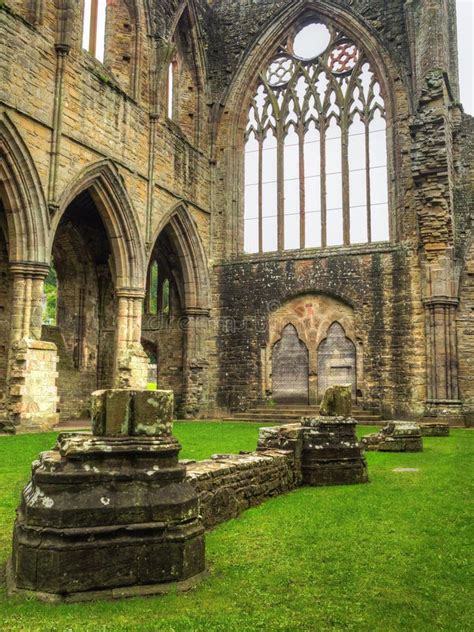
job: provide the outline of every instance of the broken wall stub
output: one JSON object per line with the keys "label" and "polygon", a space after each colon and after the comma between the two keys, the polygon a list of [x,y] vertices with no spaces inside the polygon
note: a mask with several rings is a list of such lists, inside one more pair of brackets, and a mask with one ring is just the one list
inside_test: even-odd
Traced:
{"label": "broken wall stub", "polygon": [[158,593],[190,588],[205,572],[204,535],[197,494],[186,478],[186,467],[177,460],[181,446],[171,433],[172,392],[110,390],[94,393],[94,433],[61,433],[53,451],[43,452],[33,465],[32,478],[23,491],[14,530],[12,558],[9,563],[9,585],[12,592],[27,592],[47,601],[77,601]]}
{"label": "broken wall stub", "polygon": [[423,442],[421,426],[414,422],[394,421],[389,423],[383,428],[379,432],[368,435],[362,438],[362,443],[367,451],[392,452],[419,452],[423,451]]}

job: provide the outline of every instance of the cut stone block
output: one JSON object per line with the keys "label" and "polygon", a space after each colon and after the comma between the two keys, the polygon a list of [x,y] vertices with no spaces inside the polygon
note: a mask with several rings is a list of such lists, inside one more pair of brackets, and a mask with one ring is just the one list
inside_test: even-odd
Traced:
{"label": "cut stone block", "polygon": [[164,434],[171,434],[173,427],[173,417],[174,399],[172,391],[166,391],[156,390],[154,391],[146,390],[134,393],[133,398],[133,413],[131,421],[130,433],[134,436],[144,435],[149,436]]}
{"label": "cut stone block", "polygon": [[367,451],[396,452],[419,452],[423,451],[423,443],[421,429],[417,423],[411,422],[391,421],[377,433],[370,434],[361,440]]}
{"label": "cut stone block", "polygon": [[321,401],[319,412],[321,416],[328,416],[350,418],[352,414],[352,385],[334,385],[325,391],[322,402]]}
{"label": "cut stone block", "polygon": [[362,444],[358,440],[356,434],[356,421],[352,419],[346,419],[342,417],[317,417],[302,419],[303,437],[302,470],[303,484],[314,486],[350,484],[368,483],[368,469]]}
{"label": "cut stone block", "polygon": [[450,432],[450,427],[448,422],[423,422],[419,424],[423,436],[439,437],[444,437],[449,436]]}
{"label": "cut stone block", "polygon": [[140,391],[129,389],[111,389],[94,392],[92,396],[92,433],[97,436],[155,436],[172,433],[172,425],[174,400],[173,391],[156,391],[146,390]]}

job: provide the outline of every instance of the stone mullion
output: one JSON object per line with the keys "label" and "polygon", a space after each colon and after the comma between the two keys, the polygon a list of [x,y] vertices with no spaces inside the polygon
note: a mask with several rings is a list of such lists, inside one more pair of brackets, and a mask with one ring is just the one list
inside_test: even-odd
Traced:
{"label": "stone mullion", "polygon": [[346,118],[343,114],[340,125],[341,125],[341,133],[342,181],[342,187],[343,223],[343,241],[344,245],[348,245],[350,242],[350,195],[349,188],[350,184],[349,175],[348,135],[348,127]]}
{"label": "stone mullion", "polygon": [[258,140],[259,145],[258,174],[258,245],[259,253],[263,253],[263,133]]}
{"label": "stone mullion", "polygon": [[278,251],[284,250],[285,223],[284,214],[285,197],[284,188],[284,131],[283,122],[277,129],[277,209]]}
{"label": "stone mullion", "polygon": [[300,248],[305,248],[306,244],[305,225],[306,204],[305,195],[305,171],[304,148],[305,129],[301,120],[300,123],[298,132],[299,144],[299,187],[300,209]]}
{"label": "stone mullion", "polygon": [[89,42],[89,52],[92,56],[96,57],[97,39],[98,10],[98,0],[91,0],[91,14],[90,19]]}
{"label": "stone mullion", "polygon": [[371,233],[371,215],[372,211],[371,204],[371,186],[370,163],[370,139],[369,116],[370,115],[366,114],[365,119],[365,155],[366,177],[366,191],[367,213],[367,239],[370,244],[372,240]]}
{"label": "stone mullion", "polygon": [[327,213],[326,184],[326,121],[322,116],[320,119],[320,179],[321,201],[321,246],[326,248],[327,242]]}

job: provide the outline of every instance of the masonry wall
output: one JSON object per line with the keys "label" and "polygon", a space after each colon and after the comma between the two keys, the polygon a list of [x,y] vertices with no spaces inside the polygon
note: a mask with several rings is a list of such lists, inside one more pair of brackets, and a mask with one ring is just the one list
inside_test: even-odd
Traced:
{"label": "masonry wall", "polygon": [[210,460],[195,462],[184,461],[187,467],[187,480],[192,484],[199,496],[200,510],[205,528],[209,529],[223,522],[237,517],[245,510],[258,505],[269,499],[297,488],[301,483],[301,473],[299,467],[295,466],[295,457],[293,452],[284,450],[268,450],[262,452],[238,455],[217,455]]}
{"label": "masonry wall", "polygon": [[[365,390],[362,403],[368,408],[380,411],[387,416],[421,411],[424,397],[424,323],[421,303],[416,294],[418,279],[416,260],[404,247],[389,248],[384,251],[362,255],[343,253],[334,256],[314,255],[295,260],[289,258],[275,261],[243,262],[224,265],[220,270],[220,293],[223,305],[223,316],[218,338],[221,376],[219,395],[219,405],[240,409],[265,398],[260,388],[262,367],[261,349],[269,343],[268,323],[272,312],[294,297],[312,292],[335,297],[353,307],[355,323],[355,337],[363,347]],[[258,284],[261,289],[257,294],[253,289]]]}

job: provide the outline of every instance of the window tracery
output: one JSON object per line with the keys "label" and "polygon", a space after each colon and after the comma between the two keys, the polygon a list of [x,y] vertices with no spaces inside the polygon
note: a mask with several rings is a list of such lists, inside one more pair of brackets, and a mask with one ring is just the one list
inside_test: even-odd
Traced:
{"label": "window tracery", "polygon": [[381,87],[369,60],[359,46],[332,25],[315,21],[303,27],[278,49],[270,64],[261,74],[257,88],[251,100],[245,137],[244,249],[248,253],[312,247],[323,247],[389,240],[389,217],[386,124],[386,112]]}

